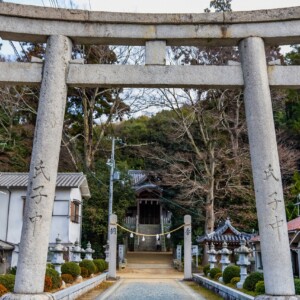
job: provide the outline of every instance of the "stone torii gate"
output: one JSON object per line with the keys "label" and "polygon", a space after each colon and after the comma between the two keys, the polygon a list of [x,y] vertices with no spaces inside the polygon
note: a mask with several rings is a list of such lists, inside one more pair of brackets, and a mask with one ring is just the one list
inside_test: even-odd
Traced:
{"label": "stone torii gate", "polygon": [[[20,249],[20,253],[14,293],[3,297],[6,299],[51,299],[50,295],[43,293],[45,269],[52,209],[67,91],[67,86],[96,87],[173,87],[196,88],[244,88],[244,93],[251,157],[265,277],[266,296],[261,296],[260,299],[299,299],[295,295],[281,180],[270,93],[270,87],[300,88],[300,66],[266,66],[265,44],[300,44],[300,7],[267,11],[211,13],[207,14],[141,14],[94,12],[37,7],[0,3],[0,37],[10,40],[47,43],[45,63],[0,63],[0,84],[16,84],[41,85],[39,105],[30,171],[29,182]],[[165,47],[174,45],[207,46],[239,46],[241,57],[241,65],[219,66],[165,66]],[[127,45],[146,45],[146,64],[137,66],[121,65],[93,65],[79,64],[71,59],[72,43],[80,44]]]}

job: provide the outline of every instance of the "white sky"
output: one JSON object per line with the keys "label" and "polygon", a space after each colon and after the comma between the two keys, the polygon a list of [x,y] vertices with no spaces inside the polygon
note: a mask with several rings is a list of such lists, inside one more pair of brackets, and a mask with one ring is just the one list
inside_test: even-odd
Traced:
{"label": "white sky", "polygon": [[[201,13],[205,8],[209,7],[210,0],[73,0],[79,9],[88,9],[103,11],[129,12],[170,13]],[[234,11],[247,10],[252,10],[274,8],[297,6],[300,6],[300,0],[232,0],[232,8]],[[60,7],[68,7],[71,0],[17,0],[5,1],[3,2],[10,2],[33,5],[46,6],[53,6],[53,3],[58,3]]]}

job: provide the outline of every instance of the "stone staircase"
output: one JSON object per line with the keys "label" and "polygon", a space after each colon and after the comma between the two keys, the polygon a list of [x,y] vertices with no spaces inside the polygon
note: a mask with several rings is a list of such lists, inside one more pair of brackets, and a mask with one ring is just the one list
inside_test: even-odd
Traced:
{"label": "stone staircase", "polygon": [[[151,237],[145,236],[145,241],[142,241],[142,236],[136,236],[135,239],[135,246],[134,251],[156,251],[156,238],[155,236]],[[139,233],[150,234],[158,234],[161,232],[160,225],[158,224],[139,224],[138,231]]]}

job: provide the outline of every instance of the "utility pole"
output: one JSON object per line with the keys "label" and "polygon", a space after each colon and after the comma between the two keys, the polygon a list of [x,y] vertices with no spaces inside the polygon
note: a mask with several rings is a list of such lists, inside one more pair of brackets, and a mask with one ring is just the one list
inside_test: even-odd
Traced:
{"label": "utility pole", "polygon": [[113,205],[113,182],[114,178],[115,162],[115,157],[114,159],[115,153],[115,137],[112,137],[112,146],[111,157],[109,161],[107,163],[108,166],[110,166],[110,177],[109,192],[109,196],[108,215],[108,226],[110,223],[110,217],[112,213]]}

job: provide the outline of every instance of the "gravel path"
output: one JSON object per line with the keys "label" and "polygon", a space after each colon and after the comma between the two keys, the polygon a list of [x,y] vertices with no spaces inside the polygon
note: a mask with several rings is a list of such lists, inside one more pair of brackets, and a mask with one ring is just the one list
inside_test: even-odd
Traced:
{"label": "gravel path", "polygon": [[122,279],[111,288],[101,295],[94,300],[102,300],[106,299],[113,300],[177,300],[194,300],[192,299],[205,300],[201,296],[193,291],[193,290],[177,279]]}

